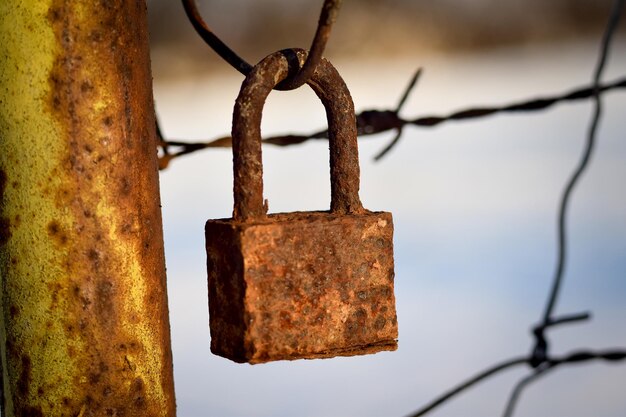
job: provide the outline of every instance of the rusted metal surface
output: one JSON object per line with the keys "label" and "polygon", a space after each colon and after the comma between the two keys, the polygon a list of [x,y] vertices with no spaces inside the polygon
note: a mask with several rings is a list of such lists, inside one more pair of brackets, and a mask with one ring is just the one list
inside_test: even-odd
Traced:
{"label": "rusted metal surface", "polygon": [[[359,136],[372,135],[391,130],[396,130],[397,137],[375,156],[375,160],[380,160],[397,144],[400,138],[398,134],[405,126],[410,125],[421,127],[433,127],[446,122],[486,117],[502,112],[518,113],[544,110],[561,103],[588,99],[594,96],[595,87],[584,86],[558,96],[532,99],[527,101],[498,107],[484,108],[476,108],[454,112],[446,116],[429,116],[406,120],[399,116],[400,106],[392,110],[365,110],[357,114],[357,131]],[[160,136],[159,148],[162,154],[159,160],[161,169],[166,169],[171,161],[185,155],[189,155],[195,152],[211,148],[223,148],[231,146],[231,136],[226,136],[211,140],[200,141],[178,140],[166,140]],[[290,134],[266,137],[262,143],[278,146],[287,146],[298,145],[311,140],[327,139],[327,131],[323,130],[308,134]],[[626,89],[626,78],[622,77],[611,82],[600,84],[597,90],[600,94],[621,89]],[[416,78],[419,73],[417,71],[403,95],[403,100],[414,86]]]}
{"label": "rusted metal surface", "polygon": [[260,363],[275,360],[358,355],[396,349],[398,332],[395,307],[392,234],[393,227],[391,214],[383,212],[352,215],[339,215],[323,212],[302,212],[271,215],[264,221],[249,223],[222,221],[209,221],[206,226],[209,280],[211,335],[211,349],[215,353],[238,362]]}
{"label": "rusted metal surface", "polygon": [[[235,104],[232,135],[234,174],[234,207],[233,218],[240,220],[255,218],[262,218],[265,214],[263,195],[260,122],[264,103],[270,91],[289,74],[289,59],[298,59],[302,64],[306,59],[307,53],[301,50],[275,52],[263,60],[253,69],[243,82],[240,93]],[[323,103],[327,113],[329,136],[331,180],[331,210],[336,213],[362,213],[363,208],[358,195],[360,173],[358,157],[358,149],[353,101],[344,82],[338,73],[328,61],[322,59],[317,70],[308,83]]]}
{"label": "rusted metal surface", "polygon": [[7,1],[0,9],[0,53],[8,63],[0,74],[0,164],[2,236],[0,240],[0,276],[2,280],[2,352],[4,416],[175,416],[175,409],[158,179],[145,2],[116,0],[104,2],[47,0]]}
{"label": "rusted metal surface", "polygon": [[[232,219],[208,221],[205,228],[206,238],[211,338],[211,348],[214,353],[238,362],[260,363],[275,360],[356,355],[396,349],[398,332],[394,293],[393,226],[391,213],[369,212],[362,207],[358,194],[359,186],[358,152],[353,104],[347,88],[334,68],[323,59],[309,83],[325,106],[329,122],[332,202],[330,212],[302,212],[267,215],[263,202],[260,124],[263,103],[274,85],[286,77],[289,66],[284,51],[269,56],[253,69],[244,82],[235,106],[233,121],[233,143],[235,208]],[[293,55],[301,61],[306,60],[306,52],[298,50]]]}

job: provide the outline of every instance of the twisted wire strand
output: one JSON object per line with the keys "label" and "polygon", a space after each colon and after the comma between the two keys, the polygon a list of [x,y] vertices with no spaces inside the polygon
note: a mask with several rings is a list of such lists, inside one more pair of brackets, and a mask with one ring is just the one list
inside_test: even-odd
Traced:
{"label": "twisted wire strand", "polygon": [[[406,125],[413,125],[419,127],[433,127],[447,122],[480,119],[499,113],[521,113],[542,111],[559,104],[584,100],[593,96],[594,90],[592,86],[580,87],[569,92],[551,97],[535,98],[498,107],[477,107],[459,111],[443,116],[438,115],[422,117],[411,120],[402,119],[398,114],[409,93],[416,84],[420,70],[413,77],[398,107],[394,110],[367,110],[360,112],[357,116],[357,130],[360,137],[367,136],[393,130],[402,132],[402,128]],[[165,169],[173,159],[209,148],[221,148],[230,147],[230,136],[225,136],[209,141],[198,141],[170,140],[164,139],[159,127],[157,133],[159,137],[159,147],[163,154],[160,158],[160,169]],[[322,130],[307,135],[295,134],[279,135],[265,138],[263,143],[277,146],[293,146],[312,140],[327,139],[327,130]],[[601,94],[626,88],[626,77],[600,85],[597,91]],[[399,138],[376,157],[379,159],[390,151],[398,142]],[[180,148],[177,152],[169,152],[170,147]]]}

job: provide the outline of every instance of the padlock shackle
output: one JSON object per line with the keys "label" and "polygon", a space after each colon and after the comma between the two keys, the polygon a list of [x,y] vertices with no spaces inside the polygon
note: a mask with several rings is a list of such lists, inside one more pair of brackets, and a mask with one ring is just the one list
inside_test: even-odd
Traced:
{"label": "padlock shackle", "polygon": [[[291,61],[298,60],[301,67],[306,60],[308,52],[298,49],[277,52],[266,57],[254,67],[243,82],[234,107],[232,137],[234,180],[234,202],[233,219],[243,221],[265,219],[267,210],[264,204],[263,191],[261,140],[261,120],[263,107],[267,97],[274,87],[289,75]],[[322,59],[312,77],[307,83],[321,100],[326,110],[327,117],[330,154],[331,200],[330,212],[340,214],[356,214],[365,212],[359,198],[360,176],[357,137],[356,120],[352,98],[346,85],[337,71],[326,59]]]}

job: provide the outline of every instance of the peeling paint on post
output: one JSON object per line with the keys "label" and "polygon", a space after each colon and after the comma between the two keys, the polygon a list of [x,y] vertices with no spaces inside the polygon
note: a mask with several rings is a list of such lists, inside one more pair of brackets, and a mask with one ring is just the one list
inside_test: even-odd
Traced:
{"label": "peeling paint on post", "polygon": [[0,5],[0,212],[1,346],[3,416],[175,416],[175,410],[155,138],[145,4],[144,0],[75,1],[51,0],[1,0]]}

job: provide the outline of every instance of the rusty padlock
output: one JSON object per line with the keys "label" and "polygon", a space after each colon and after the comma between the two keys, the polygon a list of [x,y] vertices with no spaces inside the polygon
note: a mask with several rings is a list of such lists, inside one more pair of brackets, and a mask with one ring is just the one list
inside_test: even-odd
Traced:
{"label": "rusty padlock", "polygon": [[[263,105],[269,93],[288,73],[288,62],[283,53],[275,53],[262,60],[245,79],[235,104],[233,120],[234,202],[233,219],[208,220],[205,228],[206,240],[211,344],[211,352],[237,362],[261,363],[270,361],[357,355],[396,349],[398,331],[394,295],[393,226],[391,213],[366,211],[359,200],[359,166],[354,107],[349,91],[335,68],[323,59],[309,83],[326,108],[329,130],[332,199],[330,212],[303,212],[268,214],[263,198],[260,124]],[[306,51],[294,50],[302,65],[306,57]]]}

